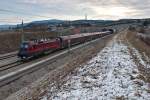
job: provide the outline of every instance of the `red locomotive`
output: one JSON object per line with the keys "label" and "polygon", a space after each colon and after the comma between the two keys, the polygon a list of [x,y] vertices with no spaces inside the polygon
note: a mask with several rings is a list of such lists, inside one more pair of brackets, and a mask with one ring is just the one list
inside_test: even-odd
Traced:
{"label": "red locomotive", "polygon": [[28,58],[35,57],[48,52],[52,52],[52,51],[61,49],[66,48],[69,46],[71,46],[82,43],[98,38],[105,36],[114,32],[112,31],[114,30],[110,29],[109,30],[101,32],[85,33],[72,35],[66,36],[61,36],[57,38],[49,40],[35,41],[27,41],[22,43],[19,51],[18,56],[19,57],[22,59],[26,59]]}

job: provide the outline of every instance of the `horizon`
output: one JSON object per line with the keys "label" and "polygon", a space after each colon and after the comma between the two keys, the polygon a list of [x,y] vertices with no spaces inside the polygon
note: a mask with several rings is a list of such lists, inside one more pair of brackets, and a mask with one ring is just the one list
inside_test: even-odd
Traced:
{"label": "horizon", "polygon": [[34,21],[47,20],[51,19],[68,20],[80,20],[85,19],[86,14],[89,20],[110,20],[129,19],[140,19],[149,18],[150,16],[150,15],[146,14],[150,11],[150,1],[148,0],[143,1],[139,0],[130,0],[132,1],[124,0],[108,0],[107,2],[104,0],[90,0],[92,1],[84,0],[78,0],[74,1],[66,0],[54,0],[56,1],[48,0],[5,0],[0,3],[0,25],[15,25],[21,23],[22,19],[26,23]]}
{"label": "horizon", "polygon": [[[55,20],[66,21],[82,21],[80,20],[89,21],[89,20],[96,21],[113,21],[126,20],[138,20],[136,19],[133,18],[129,19],[123,19],[111,20],[107,19],[109,20],[96,19],[86,19],[88,20],[82,19],[72,20],[68,20],[54,19],[48,19],[44,20],[46,19],[41,20],[37,20],[26,22],[23,21],[24,24],[26,24],[34,22],[47,21]],[[14,25],[21,25],[22,24],[22,20],[21,19],[20,23],[8,24],[0,24],[0,26],[5,26],[6,25],[7,26],[12,25],[16,26]],[[148,19],[150,18],[139,18],[139,20]]]}

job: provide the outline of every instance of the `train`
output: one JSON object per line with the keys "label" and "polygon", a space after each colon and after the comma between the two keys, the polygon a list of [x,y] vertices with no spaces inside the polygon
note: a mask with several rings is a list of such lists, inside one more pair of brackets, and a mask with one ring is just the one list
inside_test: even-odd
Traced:
{"label": "train", "polygon": [[112,29],[108,29],[100,32],[84,33],[77,34],[65,36],[60,36],[56,38],[50,39],[44,39],[37,41],[39,40],[34,41],[36,40],[29,41],[25,41],[21,43],[20,48],[18,53],[18,57],[22,59],[27,59],[35,57],[38,57],[40,55],[46,54],[51,52],[66,48],[79,44],[89,41],[102,37],[103,37],[110,34],[114,33],[114,30]]}

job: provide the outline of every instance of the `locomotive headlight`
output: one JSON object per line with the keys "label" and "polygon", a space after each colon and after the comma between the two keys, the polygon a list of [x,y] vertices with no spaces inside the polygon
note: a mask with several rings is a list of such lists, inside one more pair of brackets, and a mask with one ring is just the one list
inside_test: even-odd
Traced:
{"label": "locomotive headlight", "polygon": [[28,45],[25,45],[25,48],[28,48]]}

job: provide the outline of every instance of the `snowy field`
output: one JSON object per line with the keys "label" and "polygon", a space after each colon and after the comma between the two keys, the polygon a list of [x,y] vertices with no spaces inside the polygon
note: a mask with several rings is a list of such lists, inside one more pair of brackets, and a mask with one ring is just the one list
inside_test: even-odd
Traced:
{"label": "snowy field", "polygon": [[[73,74],[68,75],[68,81],[58,90],[57,91],[54,87],[50,89],[48,94],[44,96],[41,100],[93,100],[150,100],[150,88],[149,84],[138,78],[139,74],[140,74],[134,61],[132,57],[129,52],[128,47],[123,44],[124,43],[118,42],[114,37],[114,40],[109,43],[100,53],[98,53],[96,57],[90,60],[87,64],[80,68]],[[49,95],[53,95],[50,98]]]}

